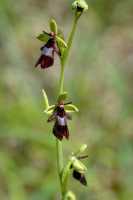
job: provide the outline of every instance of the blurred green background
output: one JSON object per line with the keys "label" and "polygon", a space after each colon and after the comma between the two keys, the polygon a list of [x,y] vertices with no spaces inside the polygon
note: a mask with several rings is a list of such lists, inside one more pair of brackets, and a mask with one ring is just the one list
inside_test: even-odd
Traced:
{"label": "blurred green background", "polygon": [[[71,152],[77,150],[80,144],[84,143],[88,143],[88,151],[89,159],[85,162],[88,167],[88,171],[86,175],[88,182],[88,187],[84,187],[70,177],[70,186],[77,195],[77,200],[133,200],[133,88],[133,0],[88,0],[89,8],[88,12],[82,16],[79,22],[65,74],[65,87],[69,93],[70,99],[78,106],[80,110],[79,114],[74,114],[72,122],[69,123],[71,136],[69,141],[63,141],[65,158],[67,158]],[[55,65],[48,70],[35,69],[34,65],[40,53],[39,47],[43,44],[35,38],[43,29],[48,30],[48,22],[50,17],[55,17],[60,27],[64,32],[66,38],[71,27],[72,20],[71,1],[53,0],[25,0],[21,1],[7,0],[0,0],[0,200],[59,200],[59,184],[56,169],[55,140],[51,132],[51,125],[46,123],[47,118],[43,113],[44,105],[41,91],[43,87],[49,96],[51,104],[55,102],[58,90],[58,83],[60,67],[58,58],[56,58]]]}

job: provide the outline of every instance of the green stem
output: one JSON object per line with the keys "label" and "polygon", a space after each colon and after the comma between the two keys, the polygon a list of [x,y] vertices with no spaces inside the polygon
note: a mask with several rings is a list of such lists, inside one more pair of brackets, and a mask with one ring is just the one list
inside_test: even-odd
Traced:
{"label": "green stem", "polygon": [[[62,196],[62,200],[63,200],[63,195],[64,197],[63,193],[62,178],[62,173],[64,165],[63,162],[63,155],[62,142],[57,139],[56,138],[56,143],[57,159],[57,164],[58,172],[60,183],[61,192]],[[63,93],[64,87],[64,66],[61,65],[60,79],[59,84],[59,94]]]}
{"label": "green stem", "polygon": [[73,38],[75,33],[77,24],[79,18],[80,17],[75,14],[73,22],[72,29],[70,33],[69,38],[67,43],[67,47],[64,52],[62,60],[62,66],[64,66],[66,62],[67,58],[69,54],[70,49],[72,45]]}
{"label": "green stem", "polygon": [[61,70],[60,75],[59,88],[59,94],[63,93],[64,89],[64,66],[62,62],[61,63]]}
{"label": "green stem", "polygon": [[[59,84],[59,94],[63,93],[64,89],[64,72],[66,60],[68,56],[70,48],[71,48],[72,42],[76,28],[77,23],[78,19],[79,18],[75,15],[73,23],[72,30],[69,36],[68,42],[67,43],[67,47],[65,51],[64,52],[63,56],[61,60],[61,68]],[[65,195],[67,191],[67,176],[65,181],[64,184],[63,186],[62,179],[62,174],[64,166],[63,161],[63,155],[62,142],[57,139],[56,141],[57,157],[57,164],[58,172],[60,183],[61,192],[62,196],[62,200],[64,200]]]}
{"label": "green stem", "polygon": [[63,171],[62,178],[63,187],[62,188],[63,196],[65,196],[67,191],[68,179],[70,171],[70,167],[72,163],[72,162],[73,161],[69,160],[67,165],[66,166]]}
{"label": "green stem", "polygon": [[63,153],[62,146],[62,142],[57,139],[56,138],[56,143],[57,157],[57,166],[59,178],[60,184],[61,192],[62,194],[62,178],[63,164]]}

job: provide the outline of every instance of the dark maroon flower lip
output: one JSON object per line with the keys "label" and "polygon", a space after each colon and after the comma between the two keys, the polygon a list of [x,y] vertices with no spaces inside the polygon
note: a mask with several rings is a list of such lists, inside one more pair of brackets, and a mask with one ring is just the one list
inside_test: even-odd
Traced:
{"label": "dark maroon flower lip", "polygon": [[41,55],[38,60],[36,64],[35,65],[36,68],[39,64],[40,65],[42,69],[48,68],[48,67],[52,66],[54,62],[54,58],[52,57],[47,56],[43,55]]}
{"label": "dark maroon flower lip", "polygon": [[62,138],[65,137],[68,141],[69,137],[69,131],[67,123],[68,118],[69,119],[71,119],[71,116],[67,115],[69,114],[65,112],[64,105],[65,105],[64,102],[60,102],[55,108],[55,109],[52,115],[48,118],[48,122],[55,121],[55,123],[53,129],[53,133],[56,138],[60,140],[64,139]]}
{"label": "dark maroon flower lip", "polygon": [[74,179],[75,179],[81,183],[82,185],[87,186],[87,181],[84,174],[79,172],[75,170],[73,170],[73,174],[72,174]]}
{"label": "dark maroon flower lip", "polygon": [[[58,123],[55,123],[54,127],[53,128],[53,133],[56,138],[60,140],[64,139],[62,138],[65,137],[67,139],[69,139],[69,131],[67,125],[58,125]],[[63,117],[62,120],[64,120]]]}

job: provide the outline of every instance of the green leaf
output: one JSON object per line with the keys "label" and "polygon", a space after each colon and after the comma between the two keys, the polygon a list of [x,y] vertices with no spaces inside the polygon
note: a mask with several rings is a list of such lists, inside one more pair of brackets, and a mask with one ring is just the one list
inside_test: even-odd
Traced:
{"label": "green leaf", "polygon": [[79,112],[79,110],[76,106],[72,104],[67,104],[69,105],[65,105],[65,108],[66,112]]}
{"label": "green leaf", "polygon": [[85,165],[79,160],[74,156],[73,155],[71,159],[72,161],[72,165],[75,170],[81,173],[84,173],[87,169]]}
{"label": "green leaf", "polygon": [[48,41],[50,37],[49,34],[43,31],[43,33],[41,33],[38,37],[37,35],[37,39],[38,39],[43,42],[47,42]]}
{"label": "green leaf", "polygon": [[50,22],[50,30],[56,34],[58,33],[58,29],[56,21],[53,19],[51,19]]}
{"label": "green leaf", "polygon": [[49,107],[49,101],[46,93],[44,89],[42,91],[44,99],[45,106],[45,110],[47,110]]}
{"label": "green leaf", "polygon": [[63,101],[67,99],[68,93],[66,92],[64,92],[58,96],[58,102]]}

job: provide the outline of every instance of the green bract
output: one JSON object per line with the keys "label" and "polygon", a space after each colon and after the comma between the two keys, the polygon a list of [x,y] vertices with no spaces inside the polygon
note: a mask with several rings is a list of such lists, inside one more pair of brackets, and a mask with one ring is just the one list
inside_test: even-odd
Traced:
{"label": "green bract", "polygon": [[72,8],[77,10],[78,11],[84,11],[88,10],[88,5],[85,0],[75,0],[72,5]]}
{"label": "green bract", "polygon": [[50,29],[52,33],[53,31],[56,35],[58,33],[58,29],[56,21],[53,19],[51,19],[50,22],[49,26],[50,24]]}

